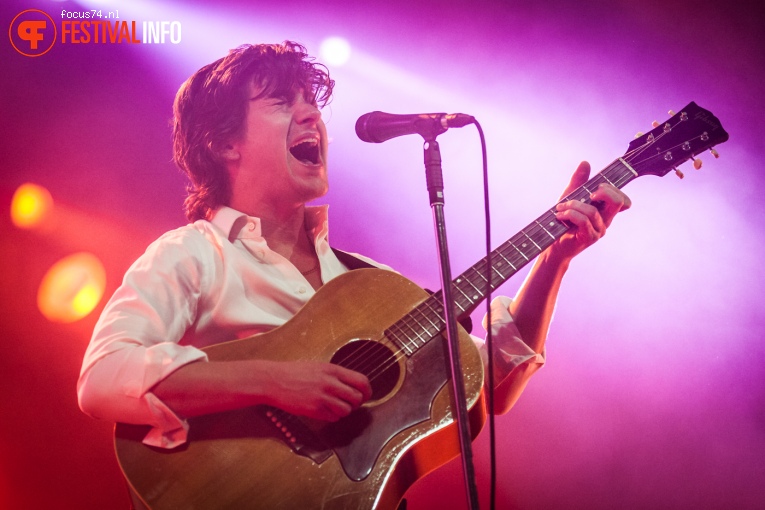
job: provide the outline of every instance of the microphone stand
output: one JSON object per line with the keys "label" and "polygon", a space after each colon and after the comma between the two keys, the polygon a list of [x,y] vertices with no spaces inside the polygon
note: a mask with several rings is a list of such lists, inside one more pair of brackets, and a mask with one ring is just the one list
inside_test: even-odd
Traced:
{"label": "microphone stand", "polygon": [[457,323],[455,315],[452,294],[452,281],[446,236],[444,210],[443,177],[442,173],[440,149],[435,139],[438,134],[446,131],[446,127],[426,134],[420,133],[425,139],[424,148],[424,159],[427,187],[432,208],[440,261],[443,306],[445,313],[448,352],[450,360],[449,364],[452,387],[454,414],[458,429],[463,471],[470,509],[477,510],[479,506],[473,463],[472,448],[465,391],[459,353]]}

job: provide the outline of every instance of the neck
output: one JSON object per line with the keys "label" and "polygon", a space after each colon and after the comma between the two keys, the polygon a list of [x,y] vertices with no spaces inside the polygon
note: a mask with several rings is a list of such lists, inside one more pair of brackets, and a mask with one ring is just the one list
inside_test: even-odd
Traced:
{"label": "neck", "polygon": [[305,204],[301,203],[294,204],[276,203],[264,200],[254,202],[238,200],[234,197],[229,206],[238,211],[260,219],[262,236],[271,244],[294,244],[304,237],[305,223]]}
{"label": "neck", "polygon": [[269,242],[273,250],[273,245],[298,245],[303,243],[306,239],[305,207],[302,205],[293,209],[279,211],[271,209],[263,211],[257,212],[253,215],[261,219],[262,236]]}
{"label": "neck", "polygon": [[307,231],[305,204],[291,208],[260,207],[246,213],[261,219],[261,233],[271,249],[293,262],[301,271],[313,267],[315,258],[315,249]]}

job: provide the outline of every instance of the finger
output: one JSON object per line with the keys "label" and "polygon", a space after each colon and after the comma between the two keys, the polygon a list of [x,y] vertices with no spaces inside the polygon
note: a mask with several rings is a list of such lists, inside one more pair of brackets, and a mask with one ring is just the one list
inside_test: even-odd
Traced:
{"label": "finger", "polygon": [[362,391],[338,381],[338,384],[332,387],[329,392],[332,396],[345,402],[354,408],[358,407],[365,402],[368,398]]}
{"label": "finger", "polygon": [[568,195],[583,184],[586,183],[589,178],[591,169],[590,164],[586,161],[582,161],[574,172],[568,185],[562,194],[561,198]]}
{"label": "finger", "polygon": [[336,369],[336,376],[341,382],[361,394],[362,399],[362,403],[370,398],[372,394],[372,389],[369,379],[363,374],[359,372],[335,365]]}
{"label": "finger", "polygon": [[606,226],[610,226],[611,223],[616,214],[631,207],[631,201],[628,196],[618,189],[610,185],[603,184],[591,195],[592,205],[596,206],[600,212]]}
{"label": "finger", "polygon": [[600,185],[596,191],[591,195],[592,201],[598,201],[613,203],[619,211],[629,209],[632,204],[631,200],[624,192],[612,185],[604,183]]}
{"label": "finger", "polygon": [[[577,237],[583,236],[592,240],[596,240],[601,237],[605,232],[605,226],[602,219],[596,209],[590,205],[585,208],[576,208],[572,207],[559,210],[556,214],[557,219],[567,222],[573,225],[577,228]],[[595,213],[591,216],[584,212],[590,209]]]}
{"label": "finger", "polygon": [[595,226],[599,227],[603,222],[599,207],[597,203],[587,203],[575,200],[571,200],[564,202],[562,202],[556,205],[556,210],[559,212],[564,212],[570,210],[575,211],[584,216]]}
{"label": "finger", "polygon": [[354,408],[348,403],[338,399],[328,399],[323,402],[317,411],[316,418],[325,421],[334,422],[349,415]]}
{"label": "finger", "polygon": [[604,235],[606,229],[606,225],[600,211],[595,205],[573,200],[558,204],[556,208],[562,215],[557,215],[559,220],[568,221],[588,234],[597,233],[598,237]]}

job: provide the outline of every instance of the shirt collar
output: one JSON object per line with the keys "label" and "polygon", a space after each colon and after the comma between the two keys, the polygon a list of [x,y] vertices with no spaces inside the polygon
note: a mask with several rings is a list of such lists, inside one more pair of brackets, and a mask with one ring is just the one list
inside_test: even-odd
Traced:
{"label": "shirt collar", "polygon": [[[260,218],[252,217],[226,206],[221,206],[214,211],[210,222],[224,233],[230,241],[244,237],[261,237],[261,225]],[[306,206],[305,211],[306,227],[315,243],[320,240],[326,238],[328,233],[328,205],[319,205],[317,206]],[[252,227],[245,228],[248,224]]]}

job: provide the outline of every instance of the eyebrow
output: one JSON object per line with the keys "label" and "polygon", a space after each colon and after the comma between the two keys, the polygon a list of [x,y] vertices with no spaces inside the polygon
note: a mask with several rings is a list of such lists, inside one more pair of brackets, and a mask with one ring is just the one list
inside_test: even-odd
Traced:
{"label": "eyebrow", "polygon": [[[259,96],[251,97],[248,101],[267,100],[271,99],[274,100],[284,102],[291,104],[296,100],[298,94],[296,93],[292,99],[287,99],[283,97],[277,96]],[[307,102],[317,107],[319,104],[315,97],[311,97],[310,101],[304,96]]]}

